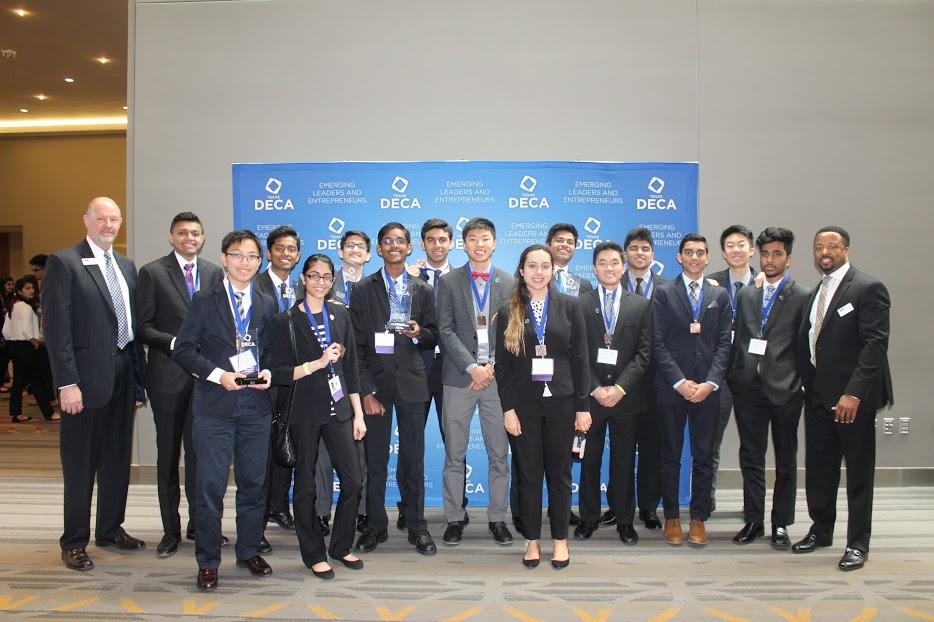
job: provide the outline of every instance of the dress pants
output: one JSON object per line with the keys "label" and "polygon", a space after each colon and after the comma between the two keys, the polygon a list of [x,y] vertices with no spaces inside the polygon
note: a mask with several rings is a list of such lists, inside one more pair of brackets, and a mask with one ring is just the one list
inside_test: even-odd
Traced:
{"label": "dress pants", "polygon": [[660,416],[658,411],[657,392],[654,384],[646,390],[646,410],[638,414],[637,419],[636,441],[638,458],[635,486],[630,488],[630,495],[625,507],[626,515],[634,514],[637,500],[639,510],[643,512],[655,512],[661,501],[660,446]]}
{"label": "dress pants", "polygon": [[388,398],[377,393],[376,398],[386,407],[383,416],[366,416],[367,433],[364,439],[367,463],[367,482],[366,489],[369,526],[376,531],[388,529],[388,517],[385,507],[389,454],[393,428],[393,410],[396,415],[399,430],[396,480],[403,500],[401,506],[405,519],[406,530],[415,531],[420,528],[428,528],[424,516],[424,431],[425,427],[424,402],[407,402],[397,398]]}
{"label": "dress pants", "polygon": [[[333,498],[333,481],[334,467],[323,438],[319,441],[318,457],[315,474],[316,480],[316,491],[315,512],[317,516],[330,517]],[[356,442],[354,448],[358,457],[359,470],[362,478],[364,492],[366,488],[366,462],[365,451],[363,442]],[[366,493],[360,492],[357,513],[361,515],[366,515]]]}
{"label": "dress pants", "polygon": [[666,519],[680,518],[679,487],[685,424],[688,424],[692,459],[692,470],[690,518],[706,521],[711,513],[711,489],[713,474],[712,460],[713,444],[719,416],[719,391],[715,391],[699,404],[691,404],[673,390],[659,390],[659,409],[661,416],[661,472],[664,514]]}
{"label": "dress pants", "polygon": [[831,541],[836,519],[836,500],[840,477],[841,458],[846,461],[848,519],[847,546],[868,553],[871,530],[875,459],[875,412],[873,407],[861,404],[853,423],[846,424],[833,422],[834,413],[814,395],[805,394],[806,467],[806,496],[810,518],[813,522],[810,531],[822,540]]}
{"label": "dress pants", "polygon": [[298,423],[289,425],[296,453],[294,502],[296,529],[302,559],[307,567],[327,560],[324,538],[316,519],[316,471],[319,443],[323,442],[328,448],[340,480],[340,493],[331,532],[331,538],[327,553],[333,558],[343,558],[350,552],[355,532],[355,515],[362,489],[362,479],[356,445],[353,436],[353,418],[340,421],[333,416],[325,425]]}
{"label": "dress pants", "polygon": [[148,393],[153,413],[156,435],[157,457],[157,489],[164,534],[180,537],[181,527],[179,511],[181,493],[180,489],[179,466],[182,445],[184,445],[184,483],[185,493],[188,504],[188,526],[194,530],[196,503],[195,496],[196,462],[191,433],[192,418],[191,409],[194,380],[189,378],[177,393]]}
{"label": "dress pants", "polygon": [[796,490],[798,426],[802,411],[803,393],[799,392],[787,404],[774,405],[765,394],[760,376],[756,374],[751,385],[733,393],[735,414],[740,441],[739,460],[743,478],[743,496],[744,518],[747,523],[764,523],[765,489],[765,466],[770,424],[775,458],[776,479],[773,492],[771,518],[771,525],[786,527],[794,523]]}
{"label": "dress pants", "polygon": [[720,449],[733,407],[733,396],[729,387],[726,382],[722,382],[719,390],[717,391],[720,395],[719,415],[713,448],[712,459],[713,474],[711,482],[711,511],[715,510],[716,506],[715,496],[716,494],[716,483],[720,460]]}
{"label": "dress pants", "polygon": [[[264,485],[264,492],[266,503],[265,520],[268,524],[269,514],[280,514],[289,513],[290,506],[289,501],[289,493],[292,483],[293,467],[282,467],[272,459],[274,438],[270,435],[267,452],[268,457]],[[269,394],[274,409],[278,403],[279,392],[287,390],[274,386],[269,389]]]}
{"label": "dress pants", "polygon": [[544,474],[547,483],[551,533],[553,539],[562,540],[568,537],[571,503],[571,474],[572,458],[571,451],[574,434],[575,419],[574,396],[542,398],[519,406],[516,410],[521,427],[521,434],[514,438],[514,449],[518,458],[517,471],[514,476],[517,480],[520,514],[527,540],[537,540],[541,538],[542,513],[542,479]]}
{"label": "dress pants", "polygon": [[623,414],[618,406],[611,409],[600,406],[592,397],[589,404],[593,422],[587,433],[584,455],[581,461],[579,496],[580,517],[583,523],[598,524],[601,513],[600,477],[606,436],[609,430],[610,457],[607,496],[609,507],[616,513],[618,525],[632,524],[634,519],[634,507],[627,507],[627,499],[631,500],[635,452],[635,440],[638,415],[634,413]]}
{"label": "dress pants", "polygon": [[43,367],[43,356],[47,367],[47,353],[43,348],[37,349],[28,341],[17,340],[5,342],[13,363],[13,379],[10,391],[9,411],[12,418],[22,414],[22,393],[27,386],[31,386],[40,411],[45,419],[51,419],[53,412],[51,401],[53,396],[52,389]]}
{"label": "dress pants", "polygon": [[509,471],[507,460],[509,445],[503,423],[503,412],[495,380],[490,386],[481,391],[471,391],[464,387],[444,386],[445,406],[443,420],[443,428],[445,432],[445,457],[443,471],[443,499],[445,515],[448,522],[464,521],[464,502],[466,471],[465,467],[467,450],[470,438],[470,428],[475,409],[479,408],[479,415],[488,461],[488,491],[489,501],[487,509],[488,522],[504,522],[509,486]]}
{"label": "dress pants", "polygon": [[90,517],[93,485],[96,477],[98,485],[95,539],[112,539],[118,535],[124,521],[129,480],[134,414],[134,376],[131,344],[114,356],[114,388],[109,402],[98,408],[85,408],[76,415],[64,414],[61,419],[60,448],[64,487],[64,532],[60,540],[61,549],[66,550],[86,547],[90,538]]}
{"label": "dress pants", "polygon": [[237,535],[235,549],[237,559],[249,559],[258,554],[257,547],[263,534],[265,503],[263,486],[267,465],[271,419],[268,405],[261,402],[270,398],[259,390],[247,388],[238,392],[236,408],[224,418],[199,415],[193,417],[193,440],[198,462],[196,486],[197,507],[196,514],[196,558],[199,568],[217,569],[221,560],[221,521],[231,462],[233,461],[236,486],[236,527]]}

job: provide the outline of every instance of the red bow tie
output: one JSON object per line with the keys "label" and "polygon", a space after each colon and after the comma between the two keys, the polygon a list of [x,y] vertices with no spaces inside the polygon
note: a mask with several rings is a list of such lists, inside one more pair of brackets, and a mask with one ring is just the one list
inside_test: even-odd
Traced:
{"label": "red bow tie", "polygon": [[475,280],[479,278],[486,282],[489,280],[490,274],[489,272],[482,272],[472,271],[472,278]]}

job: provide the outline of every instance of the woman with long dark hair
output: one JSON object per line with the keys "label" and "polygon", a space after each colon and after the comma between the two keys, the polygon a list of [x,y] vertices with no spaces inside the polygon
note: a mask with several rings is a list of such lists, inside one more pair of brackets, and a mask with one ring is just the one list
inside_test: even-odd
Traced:
{"label": "woman with long dark hair", "polygon": [[20,423],[28,421],[32,418],[22,414],[22,392],[25,387],[31,385],[40,411],[46,420],[59,420],[60,416],[51,407],[52,391],[46,376],[42,371],[39,350],[43,345],[44,339],[40,330],[38,317],[33,305],[35,290],[34,284],[30,279],[22,278],[14,283],[14,296],[7,313],[2,330],[2,334],[7,343],[14,367],[13,383],[10,393],[10,413],[13,423]]}
{"label": "woman with long dark hair", "polygon": [[586,334],[582,311],[575,298],[559,293],[551,284],[553,268],[551,252],[544,245],[532,245],[522,252],[515,275],[516,285],[507,303],[498,311],[495,373],[507,431],[513,438],[520,517],[528,543],[523,558],[523,565],[532,569],[539,564],[542,515],[542,477],[546,478],[553,549],[551,564],[557,570],[570,564],[567,540],[571,503],[571,452],[576,427],[586,432],[591,423],[588,398],[589,386]]}
{"label": "woman with long dark hair", "polygon": [[[316,254],[306,258],[301,276],[305,292],[304,300],[289,310],[275,317],[273,356],[273,383],[294,387],[291,408],[290,431],[296,452],[294,501],[296,530],[303,562],[318,578],[331,579],[335,573],[327,561],[328,556],[351,569],[363,569],[363,561],[350,553],[355,531],[356,512],[362,488],[362,474],[356,442],[362,440],[366,432],[360,396],[354,333],[348,309],[340,303],[326,300],[334,279],[334,265],[326,255]],[[316,488],[315,470],[321,438],[340,479],[340,493],[336,508],[329,548],[325,548],[324,536],[315,515]],[[290,331],[290,322],[294,328],[295,344],[294,353]]]}

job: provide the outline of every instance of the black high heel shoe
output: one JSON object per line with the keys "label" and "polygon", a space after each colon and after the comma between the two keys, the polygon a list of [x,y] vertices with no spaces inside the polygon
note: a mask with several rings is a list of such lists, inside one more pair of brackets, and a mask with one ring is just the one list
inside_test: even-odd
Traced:
{"label": "black high heel shoe", "polygon": [[[540,557],[530,559],[523,556],[522,562],[525,567],[530,569],[535,568],[539,565],[540,561]],[[526,553],[528,553],[529,547],[532,541],[527,541],[526,548]]]}

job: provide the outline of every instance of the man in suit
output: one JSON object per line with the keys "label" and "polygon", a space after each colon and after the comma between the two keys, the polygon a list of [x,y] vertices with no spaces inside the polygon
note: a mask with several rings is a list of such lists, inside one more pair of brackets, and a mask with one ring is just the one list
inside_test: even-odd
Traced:
{"label": "man in suit", "polygon": [[[196,486],[196,559],[198,564],[197,587],[203,591],[214,591],[218,584],[218,569],[221,559],[221,520],[230,467],[233,460],[236,485],[237,538],[235,547],[238,566],[246,566],[254,576],[269,576],[273,571],[257,551],[263,530],[265,507],[264,484],[270,435],[271,405],[269,397],[271,344],[270,321],[277,311],[276,301],[262,293],[251,283],[261,262],[259,239],[249,230],[239,230],[226,234],[221,245],[221,260],[226,276],[220,284],[197,293],[177,337],[172,359],[195,378],[192,436],[198,462]],[[259,382],[243,384],[249,378]]]}
{"label": "man in suit", "polygon": [[546,238],[546,244],[551,252],[553,260],[555,285],[561,293],[577,296],[593,290],[593,286],[588,278],[571,272],[568,266],[574,255],[578,238],[578,232],[575,226],[569,223],[557,223],[550,228]]}
{"label": "man in suit", "polygon": [[[727,291],[729,297],[732,317],[734,324],[731,328],[731,339],[735,326],[738,295],[742,288],[753,284],[755,275],[750,264],[755,251],[752,232],[747,226],[736,224],[728,227],[721,232],[720,239],[721,253],[728,266],[726,269],[710,274],[709,278]],[[711,511],[716,510],[716,482],[720,459],[720,448],[733,406],[733,398],[730,388],[725,384],[720,390],[720,410],[713,452],[713,478],[711,490]]]}
{"label": "man in suit", "polygon": [[503,413],[494,374],[495,342],[492,327],[495,313],[506,301],[514,285],[514,279],[506,272],[492,266],[492,256],[496,248],[495,225],[486,218],[473,218],[463,226],[462,237],[469,262],[441,278],[438,300],[438,326],[444,353],[444,411],[442,425],[444,433],[445,457],[443,482],[445,516],[448,523],[442,541],[450,546],[460,544],[466,523],[465,499],[466,457],[474,411],[478,409],[488,461],[488,530],[498,544],[509,545],[514,540],[505,523],[509,484],[509,469],[507,459],[509,444],[503,424]]}
{"label": "man in suit", "polygon": [[732,322],[728,296],[724,289],[704,281],[704,270],[709,261],[706,238],[691,232],[682,238],[677,257],[683,272],[673,281],[657,287],[652,302],[653,328],[653,353],[657,364],[656,383],[662,423],[661,448],[661,470],[665,521],[664,538],[669,544],[678,545],[684,541],[680,518],[679,489],[680,463],[684,437],[684,426],[688,423],[693,464],[692,469],[689,542],[700,547],[707,542],[705,523],[711,512],[712,455],[719,411],[719,391],[724,382],[731,355],[730,331]]}
{"label": "man in suit", "polygon": [[633,527],[635,509],[624,505],[631,496],[632,475],[634,467],[636,431],[639,415],[646,409],[642,387],[642,378],[651,357],[651,322],[650,303],[644,297],[629,293],[621,284],[624,268],[624,248],[613,242],[603,242],[595,246],[593,264],[599,287],[579,297],[586,327],[590,373],[590,409],[592,420],[582,461],[579,492],[581,524],[574,531],[575,538],[588,539],[598,527],[600,518],[600,475],[605,439],[609,428],[610,450],[610,469],[608,498],[617,520],[617,530],[623,544],[637,544],[638,536]]}
{"label": "man in suit", "polygon": [[893,404],[892,382],[887,358],[890,300],[887,288],[878,280],[852,266],[848,260],[850,236],[843,228],[831,226],[817,231],[813,245],[815,264],[823,276],[820,286],[812,293],[799,335],[803,384],[805,389],[806,475],[807,502],[812,524],[806,537],[791,548],[794,553],[806,553],[832,544],[841,459],[846,460],[848,519],[847,544],[838,568],[845,571],[862,568],[868,557],[871,526],[875,460],[875,412]]}
{"label": "man in suit", "polygon": [[397,417],[399,439],[397,477],[409,541],[420,554],[433,555],[437,551],[424,518],[424,437],[425,403],[428,399],[427,377],[422,352],[433,350],[438,340],[432,289],[423,280],[410,278],[405,269],[405,262],[412,249],[410,232],[401,223],[391,222],[381,227],[377,239],[377,252],[383,258],[384,268],[362,280],[354,289],[350,308],[355,330],[363,405],[368,431],[364,441],[367,461],[367,485],[368,529],[361,534],[355,548],[364,552],[373,551],[378,544],[387,540],[388,517],[384,509],[393,411]]}
{"label": "man in suit", "polygon": [[[297,298],[301,300],[303,289],[300,282],[291,278],[291,273],[301,256],[301,241],[296,230],[290,226],[280,226],[269,233],[266,240],[266,258],[268,262],[267,270],[256,275],[254,281],[257,290],[277,301],[278,312],[284,312],[294,305]],[[289,507],[289,490],[292,482],[293,468],[280,466],[272,459],[270,450],[265,483],[266,501],[266,521],[272,520],[285,530],[295,530],[294,520]],[[287,412],[290,392],[273,386],[270,391],[270,398],[277,412]],[[261,552],[271,552],[271,547],[264,535],[260,543]],[[272,441],[270,437],[270,449]]]}
{"label": "man in suit", "polygon": [[732,540],[738,544],[747,544],[764,535],[765,475],[765,459],[771,425],[776,475],[771,514],[771,545],[777,549],[789,548],[790,544],[787,527],[794,522],[797,462],[797,433],[803,399],[799,369],[798,334],[809,292],[785,273],[791,264],[794,235],[789,229],[769,226],[755,239],[765,280],[763,288],[747,287],[738,292],[733,355],[729,383],[733,391],[737,427],[740,441],[739,459],[743,477],[743,502],[745,525]]}
{"label": "man in suit", "polygon": [[[638,458],[637,473],[629,475],[635,480],[628,488],[629,495],[624,505],[627,515],[635,512],[636,502],[638,497],[639,517],[648,530],[662,529],[662,524],[657,515],[657,509],[662,499],[660,465],[660,415],[658,411],[657,390],[655,384],[655,360],[651,358],[641,382],[646,408],[637,415],[636,444]],[[666,278],[653,271],[654,257],[654,243],[651,231],[645,228],[635,228],[627,233],[624,243],[626,270],[622,280],[628,291],[650,301],[656,287],[668,282]],[[610,507],[601,518],[601,524],[615,524],[616,520],[612,495],[609,489],[607,497]]]}
{"label": "man in suit", "polygon": [[145,543],[127,534],[123,527],[128,489],[133,425],[134,404],[143,402],[143,353],[137,334],[136,271],[133,262],[112,249],[122,221],[120,207],[110,197],[93,198],[83,218],[87,233],[85,241],[50,255],[46,266],[42,302],[44,331],[61,408],[60,450],[64,485],[64,531],[60,541],[62,560],[69,569],[87,571],[95,566],[87,553],[93,482],[98,481],[95,541],[98,546],[130,550],[144,549]]}
{"label": "man in suit", "polygon": [[171,221],[168,240],[173,250],[165,256],[140,268],[136,298],[139,315],[139,340],[149,348],[146,370],[146,387],[152,408],[156,432],[157,460],[157,488],[164,535],[157,548],[157,556],[163,558],[173,555],[181,542],[179,464],[181,448],[184,440],[185,454],[185,492],[188,503],[188,519],[186,538],[195,539],[195,489],[196,459],[191,440],[191,406],[194,381],[171,357],[177,334],[195,293],[203,287],[210,290],[222,280],[223,272],[219,266],[198,257],[204,242],[202,223],[196,214],[182,211]]}

